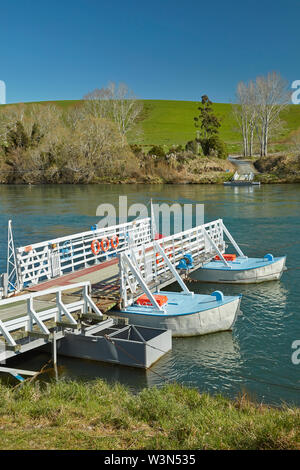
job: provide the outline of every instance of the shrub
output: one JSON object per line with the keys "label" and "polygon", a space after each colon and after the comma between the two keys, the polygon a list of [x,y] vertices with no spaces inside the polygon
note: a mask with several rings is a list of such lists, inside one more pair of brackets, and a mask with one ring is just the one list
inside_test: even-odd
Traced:
{"label": "shrub", "polygon": [[194,152],[192,153],[197,154],[198,150],[198,142],[195,140],[191,140],[190,142],[189,140],[185,146],[185,150],[190,152]]}
{"label": "shrub", "polygon": [[155,156],[161,158],[165,158],[165,157],[166,154],[164,150],[161,146],[155,145],[148,151],[148,155],[153,156]]}
{"label": "shrub", "polygon": [[214,136],[206,138],[201,138],[200,141],[203,152],[205,156],[214,156],[218,158],[225,159],[226,159],[228,155],[228,151],[225,143],[217,136]]}
{"label": "shrub", "polygon": [[144,155],[143,149],[140,145],[134,144],[132,144],[129,146],[134,155],[138,156],[139,157]]}
{"label": "shrub", "polygon": [[185,149],[186,151],[194,154],[194,155],[203,156],[205,156],[204,155],[200,140],[198,139],[197,139],[187,142]]}
{"label": "shrub", "polygon": [[173,153],[177,153],[182,152],[184,151],[184,147],[181,145],[172,145],[169,149],[168,153],[170,154]]}
{"label": "shrub", "polygon": [[129,178],[138,169],[138,161],[113,122],[109,120],[86,115],[72,121],[72,127],[55,108],[29,105],[26,109],[17,108],[13,110],[4,108],[0,116],[0,157],[1,183],[85,183],[98,182],[106,179],[115,182]]}

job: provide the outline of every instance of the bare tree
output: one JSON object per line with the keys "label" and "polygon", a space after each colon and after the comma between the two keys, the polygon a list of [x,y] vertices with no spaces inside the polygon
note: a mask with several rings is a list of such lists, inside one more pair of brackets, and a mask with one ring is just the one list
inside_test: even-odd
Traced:
{"label": "bare tree", "polygon": [[0,115],[0,143],[5,143],[7,135],[12,128],[15,127],[17,121],[23,122],[25,114],[25,107],[22,103],[17,105],[6,107],[1,108]]}
{"label": "bare tree", "polygon": [[300,134],[298,133],[296,133],[293,137],[291,141],[291,151],[299,155],[300,153]]}
{"label": "bare tree", "polygon": [[250,81],[248,85],[242,82],[239,83],[237,89],[237,103],[233,108],[233,112],[242,134],[244,155],[253,156],[254,138],[256,133],[260,147],[260,155],[263,156],[267,155],[269,139],[272,134],[278,133],[282,126],[280,115],[289,103],[290,95],[287,82],[278,74],[274,72],[264,77],[257,77],[255,82]]}
{"label": "bare tree", "polygon": [[86,107],[89,113],[98,118],[101,117],[114,121],[123,139],[123,143],[125,143],[126,134],[132,129],[141,113],[143,106],[141,102],[137,100],[133,93],[126,84],[121,83],[117,86],[114,82],[110,82],[106,88],[96,89],[83,97],[86,102]]}
{"label": "bare tree", "polygon": [[255,123],[256,129],[260,144],[260,156],[267,156],[269,138],[272,132],[277,131],[280,127],[280,113],[287,107],[290,100],[290,93],[288,90],[288,84],[280,75],[275,72],[271,72],[265,77],[257,77],[255,85],[256,103],[257,114]]}
{"label": "bare tree", "polygon": [[243,143],[243,155],[246,156],[248,155],[248,136],[249,132],[248,123],[247,97],[247,86],[242,82],[240,82],[237,87],[237,93],[236,91],[237,100],[237,104],[233,104],[233,114],[242,135]]}
{"label": "bare tree", "polygon": [[47,134],[51,131],[55,132],[55,129],[61,125],[62,111],[56,106],[52,104],[47,105],[39,104],[34,104],[28,107],[28,124],[32,126],[34,122],[38,123],[39,127],[43,134]]}
{"label": "bare tree", "polygon": [[252,156],[254,151],[254,138],[256,126],[257,114],[257,106],[255,89],[255,85],[252,80],[251,82],[250,80],[248,87],[248,96],[249,118],[249,156]]}
{"label": "bare tree", "polygon": [[243,140],[243,152],[244,156],[252,156],[253,152],[254,137],[255,125],[257,113],[257,109],[255,101],[255,85],[251,80],[248,85],[243,82],[240,82],[237,87],[236,98],[237,96],[237,103],[233,105],[233,114],[241,132]]}

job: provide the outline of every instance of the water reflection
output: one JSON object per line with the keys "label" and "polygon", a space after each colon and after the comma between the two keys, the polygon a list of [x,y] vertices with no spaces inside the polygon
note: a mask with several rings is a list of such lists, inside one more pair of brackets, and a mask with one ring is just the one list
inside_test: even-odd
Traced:
{"label": "water reflection", "polygon": [[[234,369],[239,359],[239,348],[238,341],[234,339],[231,332],[222,332],[203,336],[187,338],[173,338],[173,350],[167,355],[160,360],[157,364],[153,366],[153,370],[163,376],[168,378],[169,380],[188,383],[193,386],[197,386],[199,374],[202,374],[205,367],[225,372]],[[161,378],[154,374],[148,374],[148,384],[153,385],[161,384]]]}
{"label": "water reflection", "polygon": [[235,186],[233,187],[234,195],[239,195],[249,194],[253,193],[255,189],[259,189],[261,187],[257,186],[258,187],[251,186],[239,187]]}

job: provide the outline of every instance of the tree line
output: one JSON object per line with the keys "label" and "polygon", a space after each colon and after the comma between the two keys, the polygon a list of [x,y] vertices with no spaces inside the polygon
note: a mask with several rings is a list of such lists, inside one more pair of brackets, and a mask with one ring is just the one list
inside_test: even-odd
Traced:
{"label": "tree line", "polygon": [[138,102],[125,84],[116,85],[112,83],[106,88],[92,92],[85,96],[82,102],[65,111],[52,104],[21,104],[1,107],[0,116],[0,158],[1,182],[16,183],[20,182],[65,183],[84,183],[101,181],[106,179],[113,180],[124,180],[127,175],[131,175],[137,167],[136,159],[127,142],[127,133],[131,130],[142,110],[142,103]]}
{"label": "tree line", "polygon": [[244,156],[252,156],[254,153],[254,145],[257,140],[259,146],[260,156],[266,156],[268,152],[268,145],[271,136],[279,133],[284,124],[281,118],[281,113],[288,105],[290,101],[290,93],[288,89],[288,83],[276,71],[263,76],[259,76],[255,80],[251,80],[247,83],[241,81],[237,86],[236,97],[236,102],[233,106],[233,113],[242,137]]}

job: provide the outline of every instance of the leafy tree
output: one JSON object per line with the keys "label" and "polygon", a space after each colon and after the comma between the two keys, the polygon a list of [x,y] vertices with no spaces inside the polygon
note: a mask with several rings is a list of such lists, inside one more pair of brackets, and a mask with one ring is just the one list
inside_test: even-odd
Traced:
{"label": "leafy tree", "polygon": [[213,111],[212,104],[207,95],[203,95],[201,98],[201,102],[198,108],[199,112],[199,116],[194,118],[195,127],[200,129],[200,138],[208,138],[218,134],[218,130],[221,125],[219,120]]}
{"label": "leafy tree", "polygon": [[[219,118],[214,113],[212,103],[206,94],[201,97],[201,102],[198,108],[199,114],[194,120],[195,127],[199,129],[197,133],[197,138],[193,141],[186,144],[196,148],[196,144],[201,148],[205,156],[216,156],[219,158],[226,158],[228,154],[226,146],[219,136],[219,129],[221,125]],[[201,153],[199,147],[197,153]]]}
{"label": "leafy tree", "polygon": [[217,158],[226,159],[228,156],[228,152],[226,144],[222,141],[218,135],[215,135],[210,137],[201,139],[201,145],[203,152],[205,156],[216,156]]}

